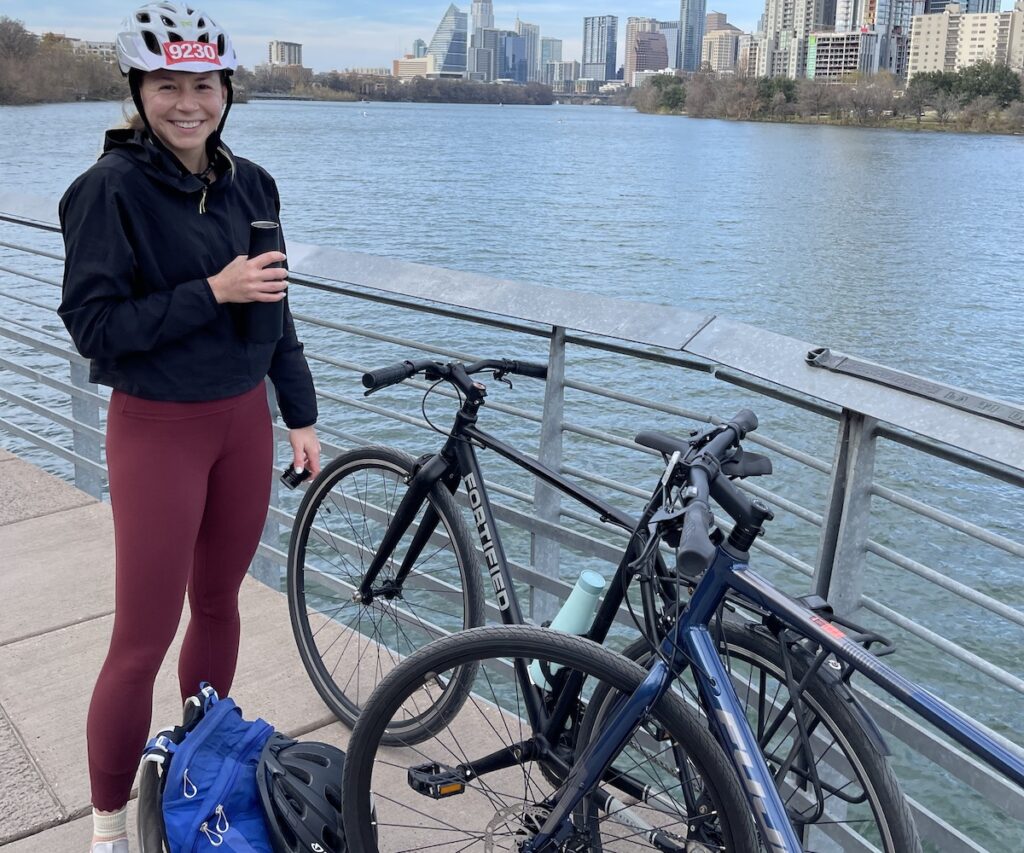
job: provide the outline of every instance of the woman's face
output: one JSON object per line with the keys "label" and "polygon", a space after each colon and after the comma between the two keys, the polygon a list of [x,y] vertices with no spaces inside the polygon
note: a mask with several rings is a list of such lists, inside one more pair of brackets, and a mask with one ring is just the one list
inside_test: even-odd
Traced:
{"label": "woman's face", "polygon": [[162,70],[145,73],[141,82],[140,91],[145,114],[153,131],[187,168],[194,172],[202,171],[206,139],[217,129],[225,102],[226,88],[217,72],[202,73]]}

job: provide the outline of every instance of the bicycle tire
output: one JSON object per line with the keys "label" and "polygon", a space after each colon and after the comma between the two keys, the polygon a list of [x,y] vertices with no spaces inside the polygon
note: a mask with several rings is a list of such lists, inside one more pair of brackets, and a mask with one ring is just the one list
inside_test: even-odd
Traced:
{"label": "bicycle tire", "polygon": [[[463,518],[451,494],[436,484],[425,500],[440,516],[438,526],[403,584],[400,597],[390,600],[380,595],[367,605],[352,597],[411,476],[414,462],[410,456],[394,449],[375,446],[348,451],[331,461],[305,494],[295,518],[289,545],[287,576],[287,593],[292,629],[302,663],[315,689],[336,717],[350,728],[354,726],[364,703],[380,679],[403,658],[436,637],[484,623],[484,604],[479,568]],[[474,673],[466,670],[449,682],[436,684],[436,700],[405,720],[396,721],[388,736],[407,742],[426,732],[436,722],[455,712],[463,700]],[[393,577],[412,536],[407,532],[394,557],[385,563],[379,578]],[[410,532],[421,522],[425,510],[421,508]]]}
{"label": "bicycle tire", "polygon": [[[803,696],[816,766],[839,792],[817,820],[812,820],[819,808],[799,793],[807,772],[793,769],[779,787],[806,853],[822,850],[875,849],[890,853],[921,853],[921,844],[909,806],[884,752],[865,730],[865,722],[838,677],[821,672],[809,681]],[[781,762],[792,755],[796,720],[791,708],[772,736],[769,729],[785,707],[788,695],[778,642],[760,626],[723,620],[719,642],[740,701],[744,704],[751,727],[759,739],[770,768],[777,777]],[[651,658],[651,649],[646,640],[639,640],[630,645],[622,654],[644,666]],[[807,673],[809,656],[791,653],[794,677],[799,680]],[[860,843],[848,834],[861,836]],[[843,797],[861,802],[847,803]]]}
{"label": "bicycle tire", "polygon": [[[547,814],[545,802],[558,784],[539,768],[548,760],[534,753],[534,734],[516,703],[524,698],[511,667],[510,659],[545,660],[549,666],[585,674],[585,685],[608,684],[611,690],[632,692],[647,675],[640,666],[584,638],[530,626],[487,626],[438,640],[405,660],[385,678],[367,704],[349,740],[343,784],[342,809],[347,842],[352,853],[411,851],[512,851],[535,832]],[[606,800],[607,786],[601,785],[582,802],[592,807],[599,799],[612,813],[598,817],[596,808],[588,808],[584,822],[574,815],[574,833],[558,849],[575,852],[596,849],[592,839],[601,838],[599,849],[610,851],[669,849],[704,851],[712,849],[685,841],[693,822],[715,823],[721,844],[713,848],[744,853],[758,850],[755,832],[741,787],[725,756],[696,713],[671,692],[654,706],[649,717],[677,743],[685,743],[694,776],[686,781],[701,793],[706,810],[692,815],[681,811],[673,798],[676,780],[663,787],[656,777],[647,778],[648,798],[634,803]],[[436,730],[430,740],[401,750],[387,749],[382,741],[390,718],[415,699],[423,682],[445,672],[476,664],[474,692],[446,728]],[[431,771],[450,784],[453,765],[477,761],[484,756],[501,758],[507,763],[489,772],[468,774],[456,796],[421,796],[423,772]],[[571,744],[560,754],[570,766],[582,744]],[[659,847],[651,833],[663,841]]]}

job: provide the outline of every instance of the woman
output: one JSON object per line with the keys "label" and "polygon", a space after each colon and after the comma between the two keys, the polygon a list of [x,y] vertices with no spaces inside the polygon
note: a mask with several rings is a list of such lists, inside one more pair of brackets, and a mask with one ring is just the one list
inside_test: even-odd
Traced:
{"label": "woman", "polygon": [[272,177],[253,163],[233,156],[219,138],[231,103],[230,73],[237,64],[229,37],[204,12],[162,1],[141,7],[124,22],[115,47],[138,111],[137,128],[108,131],[101,159],[72,184],[59,205],[67,261],[60,313],[81,354],[91,359],[91,380],[113,387],[108,413],[107,457],[116,546],[116,605],[111,644],[92,697],[87,726],[94,821],[93,853],[126,853],[125,808],[149,728],[154,679],[176,631],[187,592],[191,614],[177,669],[183,699],[208,680],[222,696],[230,690],[239,647],[238,591],[258,543],[266,515],[272,474],[273,440],[264,379],[270,376],[287,427],[296,470],[319,471],[319,447],[313,426],[318,415],[311,376],[285,303],[282,336],[273,344],[246,339],[247,317],[285,299],[287,271],[267,266],[286,259],[280,251],[246,259],[250,221],[278,219],[279,197]]}

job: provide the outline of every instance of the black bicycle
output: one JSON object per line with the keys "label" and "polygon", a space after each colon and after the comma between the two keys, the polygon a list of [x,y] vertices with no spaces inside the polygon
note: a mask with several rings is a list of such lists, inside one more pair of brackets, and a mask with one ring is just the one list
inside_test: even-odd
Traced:
{"label": "black bicycle", "polygon": [[[478,373],[545,377],[543,365],[492,359],[464,366],[419,359],[367,373],[362,380],[369,393],[418,374],[451,384],[461,395],[461,405],[441,451],[416,460],[391,448],[371,447],[350,451],[333,460],[309,489],[298,511],[289,550],[288,595],[293,628],[302,661],[317,691],[340,720],[353,726],[373,688],[401,661],[433,639],[483,623],[483,600],[477,556],[454,496],[462,482],[497,606],[506,625],[523,621],[476,453],[477,446],[494,450],[631,535],[587,637],[602,644],[632,582],[638,583],[643,606],[637,621],[645,637],[628,648],[627,655],[646,664],[651,656],[651,644],[667,634],[688,588],[657,552],[648,553],[650,516],[664,503],[663,480],[638,521],[480,429],[476,424],[487,390],[472,377]],[[886,762],[884,743],[842,679],[815,654],[760,623],[725,618],[716,630],[718,645],[764,752],[778,761],[777,785],[785,791],[794,824],[864,827],[883,826],[906,808]],[[478,661],[468,661],[435,676],[388,720],[380,744],[412,746],[444,728],[461,709],[472,686],[479,686]],[[580,686],[554,681],[546,694],[568,762],[587,699]],[[722,469],[731,478],[770,473],[770,462],[757,454],[736,451]],[[674,445],[672,437],[646,432],[638,440],[659,451]],[[722,429],[714,425],[691,439],[705,441]],[[799,716],[788,697],[791,687],[798,697]],[[652,782],[635,785],[634,797]],[[679,778],[675,766],[662,775]],[[532,683],[523,671],[519,685]],[[824,774],[828,785],[812,784]]]}

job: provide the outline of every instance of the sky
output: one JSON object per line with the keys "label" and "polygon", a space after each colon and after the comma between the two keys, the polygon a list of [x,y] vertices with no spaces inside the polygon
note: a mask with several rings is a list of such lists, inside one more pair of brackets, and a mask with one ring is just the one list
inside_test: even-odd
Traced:
{"label": "sky", "polygon": [[[295,41],[303,44],[303,64],[317,71],[362,67],[390,67],[392,60],[411,50],[414,39],[421,38],[428,44],[449,3],[445,0],[275,0],[204,0],[198,5],[231,34],[241,63],[250,68],[266,59],[269,40]],[[521,20],[539,25],[543,36],[563,39],[563,59],[581,59],[583,17],[597,15],[616,15],[619,19],[619,59],[621,65],[626,18],[635,15],[673,21],[679,17],[679,0],[494,0],[495,26],[513,29],[517,13]],[[138,0],[0,0],[0,14],[21,21],[32,32],[52,31],[88,40],[112,41],[124,15],[143,4]],[[747,32],[754,29],[763,10],[764,0],[707,0],[707,10],[727,13],[729,21]],[[461,11],[470,12],[471,0],[455,3]]]}

